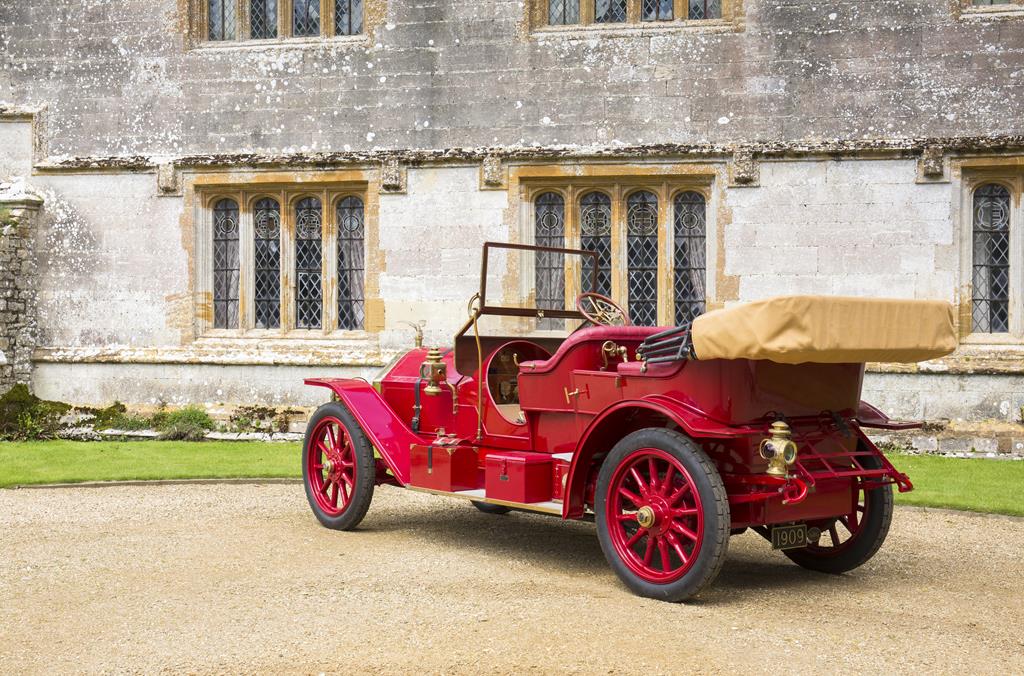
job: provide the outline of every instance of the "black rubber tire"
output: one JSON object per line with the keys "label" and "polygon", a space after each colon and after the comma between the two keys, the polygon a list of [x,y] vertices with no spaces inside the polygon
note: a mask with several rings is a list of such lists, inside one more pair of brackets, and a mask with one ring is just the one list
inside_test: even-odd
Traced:
{"label": "black rubber tire", "polygon": [[[620,579],[637,595],[672,602],[681,602],[699,593],[717,577],[726,558],[730,533],[730,514],[728,496],[715,465],[695,442],[681,433],[663,428],[645,428],[629,434],[616,444],[601,465],[596,488],[595,509],[599,542],[608,562]],[[655,584],[642,579],[632,572],[619,557],[610,539],[605,508],[609,486],[616,468],[629,454],[643,448],[657,448],[669,453],[683,465],[695,483],[703,507],[704,537],[697,560],[682,578],[666,584]]]}
{"label": "black rubber tire", "polygon": [[[376,463],[372,446],[355,418],[344,405],[338,402],[330,402],[319,407],[309,421],[303,446],[302,457],[303,482],[308,503],[319,522],[326,527],[337,530],[349,530],[355,528],[364,518],[369,508],[374,492],[376,476]],[[343,512],[336,516],[329,515],[320,508],[313,496],[308,474],[308,458],[311,436],[318,423],[328,416],[337,418],[345,427],[353,443],[356,462],[356,478],[353,498]]]}
{"label": "black rubber tire", "polygon": [[503,515],[513,511],[508,507],[506,506],[477,501],[471,501],[472,505],[481,512],[494,515]]}
{"label": "black rubber tire", "polygon": [[[783,550],[784,554],[794,562],[807,569],[832,574],[840,574],[857,568],[872,558],[884,542],[890,529],[893,511],[893,499],[892,486],[888,485],[865,491],[866,514],[862,528],[854,538],[848,547],[830,556],[823,556],[811,549],[795,549]],[[877,468],[881,466],[880,462],[872,457],[865,461],[865,465]]]}

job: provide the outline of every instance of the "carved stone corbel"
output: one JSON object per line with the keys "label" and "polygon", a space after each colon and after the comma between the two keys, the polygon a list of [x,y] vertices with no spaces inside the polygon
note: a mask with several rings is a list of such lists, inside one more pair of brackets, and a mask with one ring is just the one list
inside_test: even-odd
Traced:
{"label": "carved stone corbel", "polygon": [[501,190],[507,189],[508,179],[508,172],[507,167],[498,155],[488,155],[483,160],[481,167],[481,189]]}
{"label": "carved stone corbel", "polygon": [[757,187],[759,184],[759,162],[754,156],[752,151],[745,149],[741,149],[734,152],[732,160],[729,164],[729,181],[730,187]]}
{"label": "carved stone corbel", "polygon": [[160,196],[180,196],[182,188],[180,176],[176,166],[172,163],[164,163],[157,166],[157,185]]}
{"label": "carved stone corbel", "polygon": [[406,167],[399,162],[396,158],[390,158],[382,161],[381,174],[381,193],[400,194],[406,192],[407,178],[407,174]]}

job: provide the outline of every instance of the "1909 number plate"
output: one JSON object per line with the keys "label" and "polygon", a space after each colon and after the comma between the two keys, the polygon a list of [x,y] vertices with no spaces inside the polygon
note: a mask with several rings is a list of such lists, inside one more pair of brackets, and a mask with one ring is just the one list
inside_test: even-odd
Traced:
{"label": "1909 number plate", "polygon": [[807,528],[806,524],[800,524],[788,526],[776,526],[771,529],[771,541],[773,549],[782,550],[803,547],[807,545]]}

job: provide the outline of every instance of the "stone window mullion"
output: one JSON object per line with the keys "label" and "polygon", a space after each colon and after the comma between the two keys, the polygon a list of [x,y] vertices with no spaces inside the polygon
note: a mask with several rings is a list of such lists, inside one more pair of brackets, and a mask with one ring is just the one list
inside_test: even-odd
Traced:
{"label": "stone window mullion", "polygon": [[620,184],[615,184],[612,189],[611,210],[612,229],[611,234],[612,258],[612,298],[617,300],[628,315],[627,272],[626,231],[626,224],[625,209],[623,208],[624,190]]}
{"label": "stone window mullion", "polygon": [[338,302],[338,274],[336,204],[337,197],[324,191],[321,195],[324,222],[323,229],[322,276],[322,329],[324,333],[329,333],[338,329],[338,316],[337,312]]}
{"label": "stone window mullion", "polygon": [[244,331],[254,328],[254,297],[253,293],[255,281],[254,272],[254,263],[255,249],[253,235],[253,224],[251,198],[250,194],[244,192],[239,195],[240,213],[239,233],[240,237],[240,254],[239,329]]}
{"label": "stone window mullion", "polygon": [[1022,177],[1017,177],[1012,184],[1014,188],[1010,196],[1011,205],[1010,216],[1010,252],[1009,327],[1011,335],[1021,337],[1024,333],[1024,273],[1024,229],[1021,216],[1022,206]]}
{"label": "stone window mullion", "polygon": [[282,38],[289,38],[293,36],[292,27],[293,5],[293,0],[279,0],[278,7],[278,35]]}
{"label": "stone window mullion", "polygon": [[282,295],[281,312],[281,327],[283,332],[289,332],[295,329],[295,276],[295,225],[293,196],[283,192],[281,204],[281,231],[282,241],[281,264],[281,291]]}

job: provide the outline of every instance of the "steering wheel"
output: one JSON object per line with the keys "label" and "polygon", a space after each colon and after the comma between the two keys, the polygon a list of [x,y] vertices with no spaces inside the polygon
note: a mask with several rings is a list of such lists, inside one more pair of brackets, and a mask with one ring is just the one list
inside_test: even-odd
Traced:
{"label": "steering wheel", "polygon": [[577,296],[576,303],[577,310],[590,322],[595,325],[612,326],[629,326],[630,322],[623,309],[611,299],[603,295],[591,292],[586,292]]}

